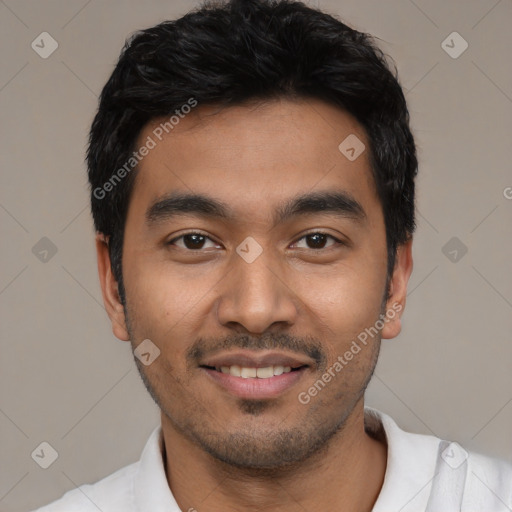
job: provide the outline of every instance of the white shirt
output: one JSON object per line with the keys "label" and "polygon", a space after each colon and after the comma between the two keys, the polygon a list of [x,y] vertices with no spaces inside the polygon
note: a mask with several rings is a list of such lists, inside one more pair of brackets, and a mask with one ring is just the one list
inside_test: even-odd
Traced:
{"label": "white shirt", "polygon": [[[388,457],[384,483],[372,512],[512,512],[512,464],[466,451],[457,444],[444,441],[436,437],[405,432],[387,415],[376,410],[365,407],[365,427],[377,437],[385,436],[388,446]],[[139,461],[124,467],[92,485],[83,485],[66,493],[62,498],[33,512],[137,512],[181,512],[168,485],[162,456],[163,442],[161,426],[157,426],[150,435]]]}

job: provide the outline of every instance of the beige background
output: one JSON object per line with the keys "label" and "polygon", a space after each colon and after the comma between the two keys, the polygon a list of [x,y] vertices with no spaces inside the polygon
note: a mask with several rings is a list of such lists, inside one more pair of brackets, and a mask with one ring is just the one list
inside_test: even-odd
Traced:
{"label": "beige background", "polygon": [[[83,162],[87,131],[97,105],[97,96],[111,71],[125,39],[132,31],[181,15],[197,4],[193,1],[7,0],[0,2],[0,37],[3,61],[0,71],[0,100],[2,116],[0,218],[2,237],[2,260],[0,280],[1,333],[0,382],[0,511],[26,511],[50,501],[77,485],[94,482],[138,458],[149,433],[159,421],[158,411],[141,383],[128,345],[113,338],[102,303],[97,276],[85,170]],[[398,339],[384,342],[381,358],[366,402],[392,415],[405,429],[458,441],[467,448],[512,460],[512,236],[512,189],[510,146],[512,116],[511,47],[512,2],[508,0],[388,0],[322,0],[310,2],[377,36],[386,52],[395,58],[407,94],[420,156],[418,187],[418,228],[414,250],[415,260],[403,330]],[[43,471],[30,456],[43,440],[49,442],[60,455],[51,467]],[[470,46],[459,58],[453,60],[440,45],[451,32],[458,31]],[[32,50],[31,43],[42,31],[48,31],[60,46],[45,60]],[[45,264],[32,253],[32,246],[47,236],[58,250]],[[454,236],[469,250],[457,263],[450,261],[441,249]]]}

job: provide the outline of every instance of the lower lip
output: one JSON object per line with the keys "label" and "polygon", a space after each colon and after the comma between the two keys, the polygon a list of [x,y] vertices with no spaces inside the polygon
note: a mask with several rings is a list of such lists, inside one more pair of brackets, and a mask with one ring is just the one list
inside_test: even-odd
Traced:
{"label": "lower lip", "polygon": [[298,370],[290,372],[264,379],[256,378],[245,378],[237,377],[210,369],[206,368],[202,368],[213,380],[230,393],[240,398],[249,399],[269,399],[277,397],[289,389],[301,379],[308,367],[303,367]]}

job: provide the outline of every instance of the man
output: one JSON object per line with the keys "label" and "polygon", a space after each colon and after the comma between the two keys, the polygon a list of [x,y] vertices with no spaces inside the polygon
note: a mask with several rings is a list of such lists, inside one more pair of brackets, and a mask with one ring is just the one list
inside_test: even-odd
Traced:
{"label": "man", "polygon": [[457,444],[402,431],[389,416],[364,406],[364,395],[377,361],[381,340],[398,336],[412,264],[411,248],[414,229],[414,179],[418,168],[405,100],[399,83],[370,37],[353,30],[332,17],[297,2],[236,0],[205,5],[180,19],[142,31],[128,43],[102,93],[98,112],[91,128],[88,163],[100,279],[105,306],[117,338],[130,341],[142,379],[161,411],[161,425],[153,431],[140,460],[100,481],[71,491],[41,511],[262,511],[487,512],[512,510],[512,465],[468,452]]}

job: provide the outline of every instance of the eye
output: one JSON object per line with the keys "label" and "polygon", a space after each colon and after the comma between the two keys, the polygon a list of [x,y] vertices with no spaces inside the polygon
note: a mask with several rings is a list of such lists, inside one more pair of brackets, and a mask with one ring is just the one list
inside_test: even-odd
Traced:
{"label": "eye", "polygon": [[[310,246],[303,247],[303,248],[316,250],[323,249],[330,247],[337,244],[344,245],[344,243],[331,235],[323,232],[312,232],[314,233],[309,233],[300,238],[295,244],[295,245],[304,240],[308,246],[308,242]],[[326,247],[326,242],[328,238],[334,241],[334,243]]]}
{"label": "eye", "polygon": [[[219,245],[206,235],[200,232],[190,232],[181,235],[169,241],[166,245],[174,245],[183,249],[188,250],[196,251],[207,248],[216,248]],[[322,232],[313,232],[305,235],[298,240],[294,245],[296,246],[304,240],[306,247],[297,247],[313,250],[318,250],[325,249],[337,244],[340,245],[346,245],[342,241],[329,234]],[[329,239],[334,242],[328,245],[326,245]],[[213,245],[208,247],[208,241]]]}
{"label": "eye", "polygon": [[[216,243],[207,236],[199,232],[189,232],[181,235],[171,240],[166,244],[171,245],[175,245],[183,249],[190,250],[197,250],[204,249],[207,241],[209,241],[213,244],[213,247],[216,247]],[[177,243],[179,241],[182,243]]]}

